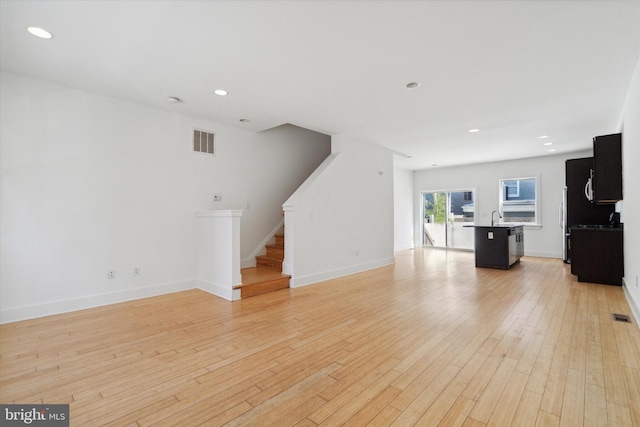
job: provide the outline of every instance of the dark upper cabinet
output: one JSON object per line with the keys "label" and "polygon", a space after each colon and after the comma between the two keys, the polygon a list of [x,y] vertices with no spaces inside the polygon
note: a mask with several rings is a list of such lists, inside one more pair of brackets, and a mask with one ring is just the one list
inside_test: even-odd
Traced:
{"label": "dark upper cabinet", "polygon": [[594,196],[594,202],[599,204],[614,203],[623,199],[622,184],[622,134],[613,134],[593,138],[594,166],[594,180],[593,184]]}

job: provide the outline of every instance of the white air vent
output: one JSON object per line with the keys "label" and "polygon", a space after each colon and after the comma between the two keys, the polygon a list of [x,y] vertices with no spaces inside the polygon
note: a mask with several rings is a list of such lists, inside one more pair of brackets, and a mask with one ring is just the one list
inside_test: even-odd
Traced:
{"label": "white air vent", "polygon": [[193,147],[195,152],[200,152],[210,154],[215,154],[215,143],[214,145],[215,138],[215,134],[213,133],[198,130],[194,130],[193,137]]}

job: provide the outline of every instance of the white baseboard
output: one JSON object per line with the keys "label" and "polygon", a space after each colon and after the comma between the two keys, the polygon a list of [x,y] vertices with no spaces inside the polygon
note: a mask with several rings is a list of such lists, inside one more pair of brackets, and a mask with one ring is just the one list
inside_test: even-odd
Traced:
{"label": "white baseboard", "polygon": [[290,287],[294,288],[308,285],[337,278],[377,268],[396,263],[394,257],[373,261],[366,263],[347,267],[330,271],[300,277],[295,275],[290,280]]}
{"label": "white baseboard", "polygon": [[0,310],[0,324],[64,313],[133,300],[176,292],[195,288],[196,284],[194,280],[160,284],[146,287],[101,294],[28,306],[19,307]]}
{"label": "white baseboard", "polygon": [[636,304],[631,295],[627,287],[626,282],[625,283],[624,281],[623,286],[624,293],[630,308],[634,317],[636,321],[636,326],[640,327],[640,309]]}
{"label": "white baseboard", "polygon": [[537,257],[550,258],[557,258],[562,259],[564,254],[555,252],[537,251],[526,251],[524,255],[525,256]]}
{"label": "white baseboard", "polygon": [[211,294],[230,301],[234,301],[240,299],[240,289],[231,289],[227,287],[211,282],[200,279],[196,279],[197,286],[195,287]]}

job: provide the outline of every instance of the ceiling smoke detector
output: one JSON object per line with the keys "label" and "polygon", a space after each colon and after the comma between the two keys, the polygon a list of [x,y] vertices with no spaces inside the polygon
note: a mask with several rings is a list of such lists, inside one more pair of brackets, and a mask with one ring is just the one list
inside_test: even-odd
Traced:
{"label": "ceiling smoke detector", "polygon": [[170,103],[180,103],[184,101],[178,97],[170,96],[172,97],[168,97],[167,101]]}
{"label": "ceiling smoke detector", "polygon": [[420,86],[420,83],[418,82],[410,82],[405,85],[405,87],[408,89],[412,89],[416,88]]}

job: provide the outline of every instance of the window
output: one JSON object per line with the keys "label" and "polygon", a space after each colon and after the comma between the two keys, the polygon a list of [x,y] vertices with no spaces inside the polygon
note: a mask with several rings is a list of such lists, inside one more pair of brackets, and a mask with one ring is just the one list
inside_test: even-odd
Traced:
{"label": "window", "polygon": [[502,218],[502,223],[513,223],[536,224],[538,223],[537,207],[538,193],[536,177],[527,177],[525,178],[520,178],[504,179],[499,181],[500,189],[500,199],[499,208]]}

